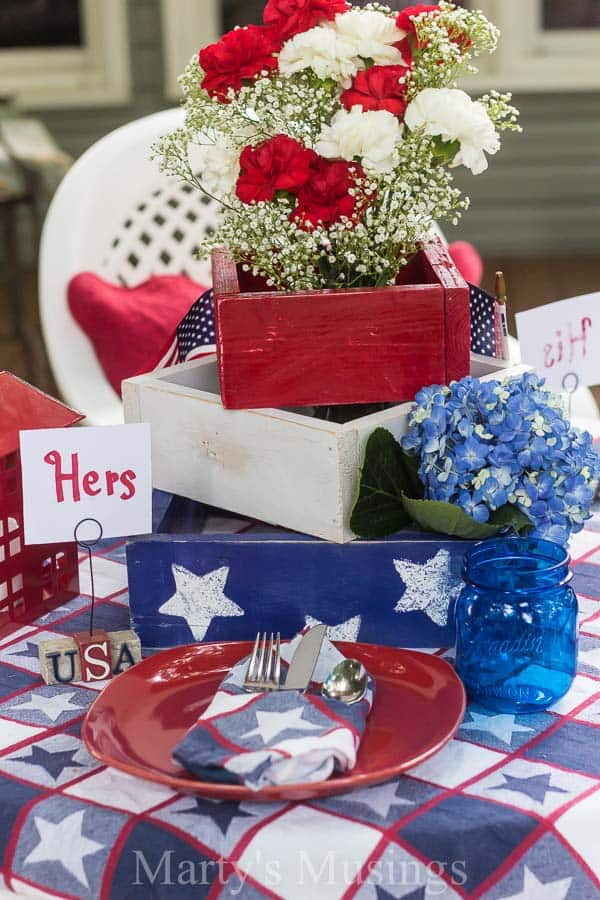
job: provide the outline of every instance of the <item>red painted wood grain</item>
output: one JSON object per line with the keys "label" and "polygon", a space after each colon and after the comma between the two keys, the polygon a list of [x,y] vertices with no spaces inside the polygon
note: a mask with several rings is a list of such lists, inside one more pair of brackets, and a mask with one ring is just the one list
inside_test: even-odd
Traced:
{"label": "red painted wood grain", "polygon": [[440,241],[420,253],[400,278],[417,278],[419,282],[380,288],[312,291],[289,293],[260,290],[261,284],[239,272],[226,249],[213,253],[213,284],[215,292],[217,343],[222,402],[227,409],[409,401],[423,385],[446,382],[469,373],[470,330],[468,290]]}

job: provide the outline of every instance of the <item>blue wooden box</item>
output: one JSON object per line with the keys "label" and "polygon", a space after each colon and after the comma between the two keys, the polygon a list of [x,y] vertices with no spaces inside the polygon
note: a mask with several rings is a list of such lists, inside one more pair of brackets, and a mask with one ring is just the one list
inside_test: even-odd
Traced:
{"label": "blue wooden box", "polygon": [[[198,641],[253,639],[258,630],[277,631],[288,638],[306,624],[324,620],[332,627],[330,634],[334,638],[398,646],[427,648],[449,646],[454,643],[454,604],[461,587],[462,556],[472,543],[428,533],[404,532],[378,541],[357,541],[342,545],[256,524],[241,533],[211,533],[215,519],[202,521],[202,512],[196,526],[207,530],[194,534],[159,534],[130,541],[127,553],[132,624],[146,651]],[[240,520],[220,520],[219,531],[241,528]],[[175,520],[181,525],[181,514]]]}

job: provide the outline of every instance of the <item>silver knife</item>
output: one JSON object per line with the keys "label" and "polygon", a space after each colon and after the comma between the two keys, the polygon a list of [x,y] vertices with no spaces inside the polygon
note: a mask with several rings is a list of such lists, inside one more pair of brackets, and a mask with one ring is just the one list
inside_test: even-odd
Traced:
{"label": "silver knife", "polygon": [[306,690],[311,680],[319,655],[321,646],[328,627],[324,624],[319,624],[314,626],[303,635],[295,651],[289,666],[283,690]]}

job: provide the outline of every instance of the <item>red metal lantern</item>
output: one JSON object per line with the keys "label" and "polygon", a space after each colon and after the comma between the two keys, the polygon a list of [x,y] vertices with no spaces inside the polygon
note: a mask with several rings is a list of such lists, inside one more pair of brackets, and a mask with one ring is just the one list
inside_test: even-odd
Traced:
{"label": "red metal lantern", "polygon": [[78,571],[78,556],[76,543],[24,546],[24,532],[21,469],[19,447],[19,431],[28,429],[51,428],[69,426],[81,421],[84,417],[9,373],[0,371],[0,637],[7,635],[79,594]]}

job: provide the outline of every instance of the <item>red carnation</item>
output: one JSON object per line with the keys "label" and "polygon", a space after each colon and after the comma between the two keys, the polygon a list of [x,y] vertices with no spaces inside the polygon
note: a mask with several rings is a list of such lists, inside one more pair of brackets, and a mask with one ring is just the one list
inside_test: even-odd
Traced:
{"label": "red carnation", "polygon": [[239,91],[246,80],[254,78],[263,71],[277,68],[278,63],[274,54],[280,50],[281,42],[276,39],[272,30],[258,26],[251,25],[244,28],[235,29],[224,36],[220,41],[201,50],[199,54],[199,63],[205,73],[201,86],[211,95],[225,100],[229,87]]}
{"label": "red carnation", "polygon": [[459,46],[461,50],[467,50],[472,44],[472,39],[467,32],[452,27],[449,31],[449,37],[451,41]]}
{"label": "red carnation", "polygon": [[405,8],[398,13],[396,23],[398,28],[410,34],[416,34],[416,28],[413,19],[418,17],[423,14],[434,12],[439,14],[441,9],[436,5],[417,4],[417,5]]}
{"label": "red carnation", "polygon": [[286,135],[278,135],[254,147],[248,146],[242,152],[240,159],[240,175],[238,179],[236,191],[238,198],[245,203],[273,200],[278,190],[296,193],[312,175],[311,164],[317,157],[316,153]]}
{"label": "red carnation", "polygon": [[310,231],[319,224],[327,227],[344,217],[351,218],[356,217],[364,205],[366,197],[354,196],[348,191],[356,184],[357,179],[365,177],[361,165],[344,161],[331,161],[317,156],[313,163],[310,178],[298,193],[298,205],[290,217],[294,220],[305,230]]}
{"label": "red carnation", "polygon": [[[418,5],[406,8],[398,13],[396,23],[398,28],[404,30],[410,36],[416,36],[416,28],[414,19],[424,14],[431,13],[439,14],[442,12],[437,5],[416,4]],[[451,28],[448,35],[451,41],[457,44],[461,49],[466,50],[471,46],[472,40],[467,33],[459,29]],[[412,53],[410,43],[410,37],[407,37],[397,45],[403,54],[406,60],[410,61]],[[427,45],[416,43],[420,49]]]}
{"label": "red carnation", "polygon": [[403,80],[410,70],[406,67],[401,65],[390,65],[386,66],[376,65],[368,69],[357,73],[350,88],[343,92],[340,99],[343,104],[348,110],[357,105],[361,106],[363,110],[386,110],[398,117],[403,117],[407,105],[405,84]]}
{"label": "red carnation", "polygon": [[325,20],[333,20],[336,14],[346,12],[349,8],[349,4],[344,0],[268,0],[263,15],[263,20],[266,25],[273,28],[281,39],[285,40],[297,34],[308,30]]}

